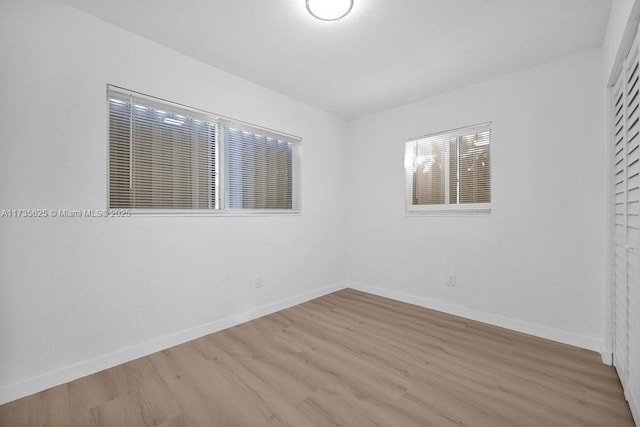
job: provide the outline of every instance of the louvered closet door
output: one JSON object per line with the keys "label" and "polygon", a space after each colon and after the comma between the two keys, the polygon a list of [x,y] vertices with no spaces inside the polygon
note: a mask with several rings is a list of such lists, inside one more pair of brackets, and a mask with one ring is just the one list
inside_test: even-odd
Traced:
{"label": "louvered closet door", "polygon": [[614,103],[613,107],[614,119],[614,216],[614,324],[615,328],[614,361],[627,396],[640,397],[640,252],[638,248],[640,244],[640,68],[638,48],[638,41],[636,40],[625,63],[620,77],[614,88]]}
{"label": "louvered closet door", "polygon": [[637,39],[630,54],[629,65],[630,72],[627,81],[628,88],[627,93],[628,102],[626,107],[627,111],[627,152],[626,156],[627,172],[627,242],[626,246],[627,252],[627,348],[627,388],[636,399],[640,398],[640,255],[639,249],[640,245],[640,52]]}
{"label": "louvered closet door", "polygon": [[614,89],[614,140],[614,233],[613,240],[614,246],[613,250],[614,256],[613,262],[614,284],[614,363],[621,379],[626,377],[627,345],[627,304],[626,287],[627,275],[626,247],[627,211],[626,148],[627,144],[626,137],[626,116],[625,75],[623,71]]}

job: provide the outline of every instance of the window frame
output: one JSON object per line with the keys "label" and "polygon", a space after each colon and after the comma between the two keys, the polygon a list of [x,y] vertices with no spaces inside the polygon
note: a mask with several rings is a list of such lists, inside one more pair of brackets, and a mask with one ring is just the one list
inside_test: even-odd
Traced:
{"label": "window frame", "polygon": [[[297,136],[221,115],[142,93],[111,84],[106,84],[106,196],[105,204],[108,210],[112,211],[125,210],[136,216],[284,216],[290,215],[294,216],[302,214],[301,197],[301,184],[302,138]],[[110,169],[111,160],[110,155],[110,101],[114,92],[122,96],[134,97],[147,101],[150,106],[171,107],[187,112],[191,112],[201,118],[206,116],[206,120],[217,125],[217,134],[215,140],[215,192],[211,195],[213,199],[213,207],[208,209],[126,208],[110,207],[110,188],[111,184]],[[231,209],[226,206],[226,182],[224,182],[226,170],[224,132],[225,126],[234,128],[284,141],[290,143],[292,147],[291,166],[291,209],[264,208],[258,209],[237,208]]]}
{"label": "window frame", "polygon": [[[424,135],[407,139],[404,145],[405,151],[404,155],[405,191],[405,216],[413,216],[431,215],[436,216],[457,216],[490,215],[492,211],[493,193],[493,185],[492,144],[492,121]],[[490,203],[475,203],[453,204],[449,203],[421,205],[413,204],[414,190],[413,185],[415,161],[415,149],[417,142],[427,138],[436,137],[446,137],[447,141],[452,138],[458,138],[469,134],[482,132],[489,130],[489,142],[488,147],[490,159],[489,181]],[[445,200],[449,200],[450,169],[449,160],[450,156],[448,143],[446,143],[442,162],[445,166],[444,181]]]}

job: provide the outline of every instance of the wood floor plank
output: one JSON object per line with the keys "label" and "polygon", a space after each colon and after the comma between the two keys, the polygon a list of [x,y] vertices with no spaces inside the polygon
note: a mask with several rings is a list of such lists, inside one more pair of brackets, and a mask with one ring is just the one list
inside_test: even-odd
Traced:
{"label": "wood floor plank", "polygon": [[0,406],[0,426],[176,426],[374,426],[378,425],[427,426],[471,425],[476,426],[633,426],[633,421],[614,369],[602,364],[597,353],[348,289],[192,341]]}

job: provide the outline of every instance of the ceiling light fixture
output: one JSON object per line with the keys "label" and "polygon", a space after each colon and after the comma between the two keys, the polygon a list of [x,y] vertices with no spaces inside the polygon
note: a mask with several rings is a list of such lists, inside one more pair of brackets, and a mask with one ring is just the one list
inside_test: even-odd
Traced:
{"label": "ceiling light fixture", "polygon": [[353,6],[354,0],[306,0],[306,7],[310,14],[319,20],[328,21],[333,21],[341,19],[349,13]]}

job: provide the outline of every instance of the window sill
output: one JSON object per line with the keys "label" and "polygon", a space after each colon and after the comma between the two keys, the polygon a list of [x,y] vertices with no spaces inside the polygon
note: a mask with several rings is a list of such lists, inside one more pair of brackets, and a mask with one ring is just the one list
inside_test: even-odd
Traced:
{"label": "window sill", "polygon": [[409,208],[405,211],[406,216],[463,216],[490,216],[492,211],[490,205],[485,207],[433,207],[413,208]]}
{"label": "window sill", "polygon": [[300,210],[218,210],[163,210],[153,209],[145,210],[135,209],[131,211],[131,217],[255,217],[288,216],[300,216],[302,215]]}

